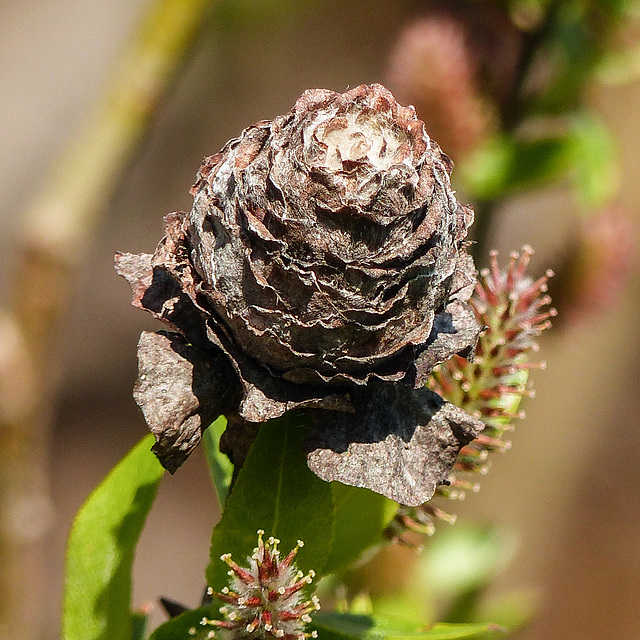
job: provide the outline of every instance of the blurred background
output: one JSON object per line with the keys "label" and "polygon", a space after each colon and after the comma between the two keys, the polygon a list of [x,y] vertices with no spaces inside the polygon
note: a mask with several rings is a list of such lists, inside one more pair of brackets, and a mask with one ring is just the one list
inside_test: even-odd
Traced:
{"label": "blurred background", "polygon": [[[36,427],[38,445],[29,461],[37,486],[18,520],[26,554],[23,569],[33,590],[20,604],[31,627],[30,638],[58,638],[65,540],[75,511],[112,466],[147,430],[130,393],[136,375],[136,344],[141,330],[156,328],[149,316],[131,307],[128,285],[112,268],[114,251],[152,252],[163,233],[163,215],[191,207],[189,191],[200,162],[251,123],[287,112],[305,88],[323,87],[341,91],[362,83],[383,82],[401,102],[414,104],[427,129],[454,160],[453,186],[483,214],[480,264],[486,264],[487,250],[496,247],[504,258],[525,244],[534,246],[533,275],[556,269],[555,301],[560,313],[554,328],[542,337],[540,358],[548,369],[532,372],[537,396],[525,402],[527,419],[517,424],[511,452],[496,457],[479,493],[454,506],[460,521],[495,522],[517,538],[517,555],[492,588],[525,587],[535,592],[538,609],[532,623],[517,636],[526,640],[640,638],[636,616],[640,610],[640,354],[640,281],[635,247],[640,210],[640,83],[630,72],[564,86],[576,98],[544,112],[545,137],[563,129],[562,110],[589,112],[610,133],[612,146],[581,147],[580,155],[610,153],[617,171],[602,163],[600,194],[585,204],[569,171],[547,180],[524,180],[512,190],[479,184],[491,155],[473,156],[499,130],[536,138],[541,118],[525,119],[512,104],[521,32],[535,32],[537,2],[523,2],[513,28],[493,9],[510,3],[469,2],[474,11],[456,14],[441,3],[412,0],[309,0],[303,1],[229,0],[215,3],[185,63],[150,119],[149,127],[79,249],[72,288],[42,368],[53,373]],[[138,29],[149,5],[139,0],[80,1],[4,0],[0,6],[3,34],[0,45],[0,295],[10,305],[24,271],[25,214],[51,167],[102,95],[114,63]],[[200,451],[173,477],[165,477],[138,550],[133,600],[138,605],[164,594],[193,606],[200,600],[211,528],[216,519],[215,500]],[[4,404],[10,407],[21,372],[11,362],[12,334],[3,328],[0,344]],[[521,95],[534,95],[555,67],[539,65]],[[611,40],[638,48],[632,26],[620,21]],[[407,564],[405,549],[383,564],[393,574]],[[567,47],[568,67],[581,68],[584,51]],[[38,230],[43,237],[59,232],[56,225]],[[1,443],[12,456],[11,443],[3,436]]]}

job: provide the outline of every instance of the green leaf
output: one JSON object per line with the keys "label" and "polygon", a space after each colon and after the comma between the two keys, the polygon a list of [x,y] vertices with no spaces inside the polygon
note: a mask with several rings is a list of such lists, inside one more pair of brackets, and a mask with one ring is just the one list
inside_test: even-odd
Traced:
{"label": "green leaf", "polygon": [[370,636],[378,638],[382,637],[391,640],[402,640],[410,638],[417,638],[427,640],[441,640],[474,639],[494,637],[498,635],[503,635],[504,631],[500,629],[495,625],[490,623],[463,623],[459,624],[437,623],[428,628],[411,625],[405,625],[396,621],[380,620],[376,618],[376,624]]}
{"label": "green leaf", "polygon": [[609,86],[617,86],[627,84],[636,81],[640,76],[640,43],[636,42],[623,49],[605,52],[599,61],[596,70],[597,77],[600,82]]}
{"label": "green leaf", "polygon": [[537,589],[530,587],[520,587],[485,600],[480,605],[477,612],[477,619],[491,620],[503,627],[509,629],[511,633],[526,627],[532,622],[539,610],[541,595]]}
{"label": "green leaf", "polygon": [[321,575],[331,550],[333,519],[333,504],[331,487],[309,471],[302,449],[302,443],[306,434],[306,426],[299,414],[287,414],[281,418],[270,421],[261,426],[225,506],[221,520],[213,530],[211,546],[211,560],[206,573],[209,585],[219,592],[226,584],[228,567],[219,559],[222,554],[231,553],[235,561],[242,566],[256,545],[258,528],[264,530],[267,536],[274,536],[281,540],[280,548],[286,553],[295,546],[298,539],[302,539],[305,544],[298,555],[297,564],[302,571],[314,570]]}
{"label": "green leaf", "polygon": [[137,610],[132,613],[132,631],[131,636],[132,640],[144,640],[147,636],[147,630],[149,618],[149,615],[147,611]]}
{"label": "green leaf", "polygon": [[134,447],[117,465],[90,496],[76,516],[69,537],[66,561],[66,574],[64,591],[62,636],[64,640],[98,640],[127,639],[132,637],[133,625],[130,603],[131,593],[131,574],[135,548],[163,473],[162,467],[150,450],[155,438],[150,434]]}
{"label": "green leaf", "polygon": [[594,32],[578,2],[564,3],[558,12],[555,24],[547,33],[547,40],[542,53],[550,67],[547,86],[538,90],[532,98],[533,109],[539,113],[558,114],[574,109],[582,102],[585,90],[588,86],[596,63],[598,59],[600,47]]}
{"label": "green leaf", "polygon": [[211,620],[219,617],[216,609],[208,606],[198,608],[189,610],[167,621],[155,629],[148,640],[185,640],[189,639],[198,640],[202,640],[206,639],[213,628],[211,625],[201,624],[204,618]]}
{"label": "green leaf", "polygon": [[398,504],[381,495],[365,489],[345,485],[334,481],[331,485],[334,503],[334,519],[333,542],[330,556],[324,568],[324,573],[334,573],[345,568],[360,558],[364,551],[383,542],[383,532],[397,511]]}
{"label": "green leaf", "polygon": [[349,638],[365,638],[370,631],[374,628],[375,623],[372,617],[368,616],[348,613],[327,613],[322,612],[314,614],[312,627],[318,631],[319,640],[341,640]]}
{"label": "green leaf", "polygon": [[537,187],[542,187],[568,177],[573,181],[580,204],[590,209],[599,209],[610,201],[616,194],[619,188],[619,170],[617,154],[610,133],[602,121],[587,113],[579,112],[569,118],[566,132],[561,135],[531,140],[521,140],[506,136],[497,136],[471,154],[461,167],[461,173],[466,187],[475,198],[487,201],[496,200],[520,191]]}
{"label": "green leaf", "polygon": [[573,147],[571,138],[566,135],[533,140],[517,140],[511,137],[497,136],[471,154],[460,168],[465,186],[475,198],[489,201],[499,199],[516,192],[542,185],[565,176],[571,167]]}
{"label": "green leaf", "polygon": [[589,210],[599,210],[614,198],[619,189],[620,181],[618,159],[614,143],[608,128],[602,120],[587,113],[581,112],[572,117],[570,123],[570,148],[572,160],[572,176],[580,203]]}
{"label": "green leaf", "polygon": [[487,638],[503,632],[495,625],[486,623],[472,624],[449,624],[441,623],[426,627],[403,621],[351,614],[331,613],[317,613],[314,617],[312,626],[318,631],[319,640],[344,640],[351,639],[392,640],[417,639],[424,640],[446,640]]}
{"label": "green leaf", "polygon": [[227,32],[233,34],[241,33],[245,30],[255,25],[268,25],[270,30],[277,29],[284,29],[293,22],[301,19],[315,8],[323,6],[316,0],[269,0],[269,2],[252,0],[223,0],[215,3],[214,23],[217,29],[222,29]]}
{"label": "green leaf", "polygon": [[429,585],[430,590],[441,595],[455,596],[488,584],[507,566],[514,556],[517,545],[514,536],[503,529],[492,526],[472,525],[459,523],[454,527],[439,530],[430,543],[419,565],[418,582]]}
{"label": "green leaf", "polygon": [[424,626],[438,618],[436,614],[433,599],[414,589],[405,587],[385,593],[374,594],[372,605],[372,612],[378,618],[384,618],[401,619],[408,623],[412,623],[417,626]]}
{"label": "green leaf", "polygon": [[219,446],[220,438],[226,429],[227,421],[225,417],[221,416],[205,430],[202,436],[202,442],[206,459],[214,487],[218,498],[220,510],[223,508],[229,493],[233,471],[233,465],[227,456],[221,452]]}

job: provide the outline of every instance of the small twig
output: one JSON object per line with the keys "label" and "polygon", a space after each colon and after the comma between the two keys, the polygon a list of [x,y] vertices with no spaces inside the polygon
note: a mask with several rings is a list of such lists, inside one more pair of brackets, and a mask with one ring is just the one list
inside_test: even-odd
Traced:
{"label": "small twig", "polygon": [[[503,131],[508,134],[512,134],[522,122],[527,113],[527,105],[524,94],[530,71],[542,44],[548,36],[550,29],[554,26],[558,12],[562,6],[562,0],[553,0],[547,8],[543,19],[536,29],[526,34],[522,49],[520,53],[510,97],[506,100],[500,114]],[[482,267],[482,262],[488,254],[488,245],[496,215],[499,209],[499,202],[495,200],[475,203],[474,207],[476,214],[474,233],[475,244],[473,248],[474,259]]]}
{"label": "small twig", "polygon": [[525,39],[516,69],[515,80],[512,85],[512,93],[509,99],[505,101],[501,116],[503,130],[508,133],[512,133],[521,123],[526,113],[526,102],[523,94],[532,66],[535,62],[541,46],[545,41],[555,23],[559,11],[563,4],[562,0],[552,0],[547,7],[544,17],[535,29],[525,34]]}

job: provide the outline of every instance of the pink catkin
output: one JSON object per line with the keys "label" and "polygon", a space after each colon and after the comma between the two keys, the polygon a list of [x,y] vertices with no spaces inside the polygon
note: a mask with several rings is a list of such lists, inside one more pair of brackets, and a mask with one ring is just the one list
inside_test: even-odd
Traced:
{"label": "pink catkin", "polygon": [[399,37],[390,57],[388,76],[389,84],[405,102],[413,104],[429,131],[448,155],[458,157],[476,146],[489,127],[487,109],[477,91],[475,78],[478,71],[469,47],[465,26],[452,15],[434,14],[411,23],[405,28]]}
{"label": "pink catkin", "polygon": [[[470,303],[480,324],[488,327],[480,337],[476,349],[476,362],[472,363],[457,355],[433,371],[430,387],[446,399],[481,417],[487,426],[479,436],[461,450],[447,486],[439,487],[436,494],[440,498],[461,499],[466,486],[477,492],[478,484],[460,474],[485,473],[488,469],[486,459],[491,451],[505,452],[511,443],[504,439],[505,434],[513,430],[512,421],[525,417],[517,408],[520,397],[533,397],[533,391],[527,384],[529,370],[544,368],[544,363],[530,362],[527,357],[538,348],[535,338],[550,325],[550,318],[556,314],[555,309],[549,308],[550,298],[545,292],[551,272],[534,281],[526,275],[532,253],[531,247],[525,246],[520,254],[512,253],[504,271],[499,268],[497,252],[491,252],[489,268],[483,270]],[[450,520],[454,517],[435,507],[430,502],[412,509],[401,507],[399,514],[387,531],[389,536],[402,541],[408,530],[428,535],[434,531],[434,520]]]}

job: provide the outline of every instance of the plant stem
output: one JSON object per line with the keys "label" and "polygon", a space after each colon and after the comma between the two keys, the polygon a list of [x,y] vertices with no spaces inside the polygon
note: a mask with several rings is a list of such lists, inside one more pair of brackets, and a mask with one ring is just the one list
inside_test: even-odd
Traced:
{"label": "plant stem", "polygon": [[484,200],[474,203],[475,217],[473,232],[473,236],[475,243],[471,249],[473,257],[478,269],[486,266],[488,259],[489,243],[493,237],[491,233],[499,202],[497,201]]}
{"label": "plant stem", "polygon": [[[532,66],[536,60],[536,56],[547,38],[556,21],[558,13],[562,7],[562,0],[552,0],[547,8],[544,17],[536,29],[526,34],[519,58],[510,97],[505,102],[500,114],[500,118],[503,132],[512,135],[527,116],[529,105],[525,93],[526,85]],[[474,259],[478,265],[483,266],[488,256],[488,244],[491,234],[494,221],[499,208],[499,200],[478,202],[475,206],[476,216],[474,235],[476,243],[473,248]]]}
{"label": "plant stem", "polygon": [[0,636],[19,640],[36,638],[41,631],[34,613],[43,570],[38,564],[38,542],[46,528],[48,497],[47,469],[48,463],[47,443],[55,378],[51,361],[56,361],[56,338],[66,313],[75,274],[107,203],[131,157],[141,143],[154,113],[185,59],[205,21],[212,0],[154,0],[122,56],[103,99],[56,166],[24,216],[25,223],[15,272],[11,281],[9,307],[0,313],[3,342],[0,352],[0,604]]}

